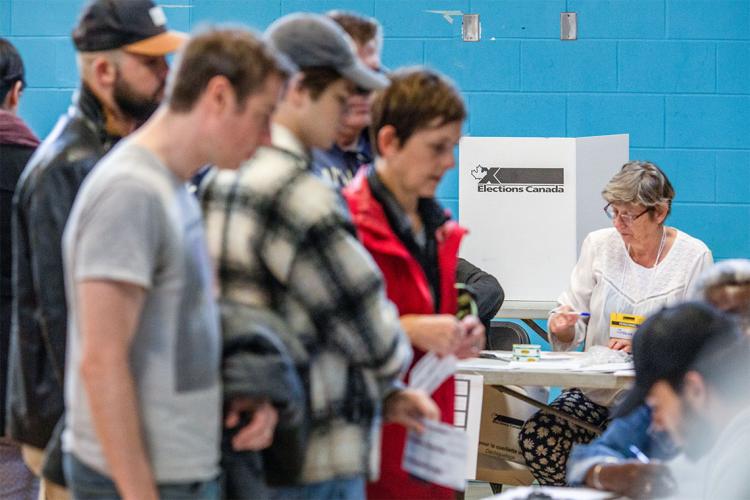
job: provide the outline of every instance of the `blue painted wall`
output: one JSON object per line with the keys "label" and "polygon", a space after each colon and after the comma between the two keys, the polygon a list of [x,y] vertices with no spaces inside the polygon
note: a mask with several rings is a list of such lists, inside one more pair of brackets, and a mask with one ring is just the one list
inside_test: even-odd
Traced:
{"label": "blue painted wall", "polygon": [[[632,158],[652,159],[666,169],[678,192],[671,223],[707,242],[717,258],[750,256],[750,0],[163,0],[172,27],[187,31],[205,21],[236,21],[261,29],[282,14],[298,10],[324,11],[333,8],[347,8],[377,17],[383,23],[386,37],[384,61],[390,68],[417,63],[430,64],[454,78],[465,93],[471,113],[465,130],[472,135],[545,136],[571,136],[630,133]],[[77,79],[69,35],[82,0],[0,0],[0,35],[10,37],[19,48],[27,63],[30,86],[20,112],[40,135],[46,134],[66,106]],[[476,43],[460,42],[460,21],[450,24],[427,9],[457,10],[482,14],[483,41]],[[579,40],[571,42],[559,41],[559,12],[578,12]],[[457,212],[457,176],[453,172],[443,181],[438,195]]]}

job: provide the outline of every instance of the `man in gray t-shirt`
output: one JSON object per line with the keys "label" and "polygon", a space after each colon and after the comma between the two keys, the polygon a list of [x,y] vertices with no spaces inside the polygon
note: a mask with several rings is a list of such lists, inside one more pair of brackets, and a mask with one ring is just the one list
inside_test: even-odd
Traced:
{"label": "man in gray t-shirt", "polygon": [[[268,138],[269,120],[288,72],[272,50],[245,30],[211,30],[193,38],[182,51],[169,84],[164,106],[142,127],[97,164],[80,191],[66,227],[63,248],[69,316],[66,385],[66,429],[63,441],[67,476],[74,497],[119,497],[143,499],[179,497],[218,498],[217,484],[221,422],[220,341],[212,278],[199,208],[184,184],[205,164],[212,163],[224,168],[237,168]],[[227,402],[225,425],[239,428],[231,443],[237,450],[259,450],[271,444],[278,412],[267,402],[238,397]],[[242,412],[251,415],[250,423],[241,426]]]}
{"label": "man in gray t-shirt", "polygon": [[[78,367],[85,350],[80,333],[81,311],[87,306],[75,292],[75,283],[96,281],[123,282],[143,290],[141,312],[130,340],[130,364],[144,435],[149,436],[148,449],[157,482],[190,482],[199,479],[211,479],[217,475],[220,398],[220,339],[211,283],[210,263],[206,251],[200,213],[197,204],[180,179],[149,151],[131,141],[127,141],[101,161],[80,193],[65,234],[65,265],[70,310],[69,363]],[[91,468],[108,473],[107,462],[96,435],[80,370],[71,370],[66,381],[66,398],[69,406],[65,447]],[[111,318],[120,317],[124,310],[112,311]],[[132,322],[136,317],[121,317],[123,322]]]}

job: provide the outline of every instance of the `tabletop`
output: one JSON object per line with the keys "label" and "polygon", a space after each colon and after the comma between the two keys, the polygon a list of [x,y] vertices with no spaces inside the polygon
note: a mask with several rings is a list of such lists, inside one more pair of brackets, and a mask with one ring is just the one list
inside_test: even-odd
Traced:
{"label": "tabletop", "polygon": [[[608,372],[602,371],[602,364],[595,367],[581,367],[568,361],[560,361],[529,363],[512,363],[497,359],[471,358],[458,362],[457,373],[462,374],[475,374],[484,376],[484,385],[554,386],[561,387],[596,388],[611,389],[629,388],[634,382],[635,376],[633,371],[617,364],[617,369]],[[582,353],[564,353],[575,361]]]}

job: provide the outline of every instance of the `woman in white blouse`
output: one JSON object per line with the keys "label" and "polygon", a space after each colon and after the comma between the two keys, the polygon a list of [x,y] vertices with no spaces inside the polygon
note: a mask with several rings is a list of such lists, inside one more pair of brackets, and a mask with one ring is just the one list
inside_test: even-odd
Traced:
{"label": "woman in white blouse", "polygon": [[[665,306],[680,302],[693,295],[697,279],[712,263],[712,254],[704,243],[664,223],[670,212],[674,189],[664,173],[653,163],[631,160],[607,184],[602,193],[607,204],[604,209],[613,222],[614,227],[591,232],[583,242],[579,259],[572,273],[569,288],[558,297],[558,307],[549,315],[548,326],[550,343],[555,351],[575,350],[583,341],[586,350],[594,346],[606,346],[612,349],[630,352],[632,333],[646,317]],[[531,417],[524,425],[519,436],[519,444],[531,471],[541,484],[565,485],[565,469],[569,452],[574,444],[587,442],[595,438],[594,434],[559,417],[540,411]],[[564,391],[550,406],[602,428],[607,422],[610,410],[619,400],[620,392],[612,390],[583,390],[574,388]]]}

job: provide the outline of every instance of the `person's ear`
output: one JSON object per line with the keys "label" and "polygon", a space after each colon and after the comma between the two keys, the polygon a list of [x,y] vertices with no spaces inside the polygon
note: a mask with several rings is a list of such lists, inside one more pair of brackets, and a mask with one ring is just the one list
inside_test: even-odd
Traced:
{"label": "person's ear", "polygon": [[286,101],[295,108],[303,107],[306,102],[310,99],[310,90],[302,86],[302,84],[304,77],[304,73],[298,72],[289,79],[284,96],[282,97],[282,101]]}
{"label": "person's ear", "polygon": [[707,406],[709,397],[706,384],[704,379],[697,371],[689,371],[683,378],[682,397],[687,404],[694,409],[699,409]]}
{"label": "person's ear", "polygon": [[114,88],[118,74],[118,68],[115,62],[111,58],[101,55],[103,56],[97,56],[91,63],[91,75],[92,75],[96,86],[100,89],[109,89]]}
{"label": "person's ear", "polygon": [[386,125],[378,130],[376,138],[379,152],[381,157],[386,158],[391,157],[400,150],[401,146],[400,141],[397,135],[397,131],[393,125]]}
{"label": "person's ear", "polygon": [[23,82],[19,79],[10,89],[8,93],[8,107],[12,109],[17,109],[18,105],[21,101],[21,94],[23,91]]}
{"label": "person's ear", "polygon": [[234,93],[231,84],[225,76],[221,75],[216,75],[210,79],[204,92],[204,98],[211,114],[220,115],[226,111],[231,106],[235,105]]}
{"label": "person's ear", "polygon": [[660,224],[663,223],[667,216],[668,212],[668,205],[665,203],[658,203],[654,208],[654,215],[656,222]]}

